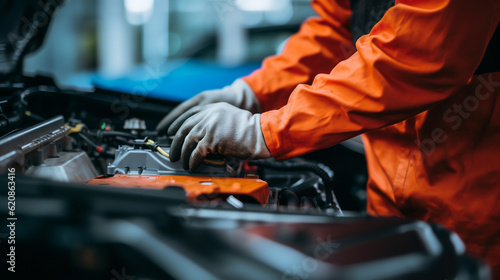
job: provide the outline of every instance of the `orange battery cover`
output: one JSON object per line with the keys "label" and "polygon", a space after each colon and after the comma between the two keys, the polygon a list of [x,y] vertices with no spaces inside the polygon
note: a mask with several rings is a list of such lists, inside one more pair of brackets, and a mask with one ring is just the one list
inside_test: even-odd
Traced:
{"label": "orange battery cover", "polygon": [[232,195],[238,198],[240,196],[248,196],[254,199],[262,205],[266,205],[268,200],[269,193],[268,184],[263,180],[251,178],[212,177],[194,176],[179,176],[157,175],[126,175],[118,174],[110,177],[100,176],[89,181],[87,184],[94,185],[134,188],[164,189],[166,187],[173,186],[182,187],[186,192],[186,197],[188,202],[194,202],[199,197],[203,195],[214,198]]}

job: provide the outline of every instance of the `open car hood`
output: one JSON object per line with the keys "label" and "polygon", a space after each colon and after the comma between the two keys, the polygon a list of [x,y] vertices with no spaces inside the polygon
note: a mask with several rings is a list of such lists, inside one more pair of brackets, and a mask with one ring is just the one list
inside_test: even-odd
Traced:
{"label": "open car hood", "polygon": [[12,76],[22,75],[23,69],[23,60],[26,55],[37,50],[42,44],[53,16],[58,8],[66,1],[64,0],[5,0],[0,3],[0,81],[5,80]]}

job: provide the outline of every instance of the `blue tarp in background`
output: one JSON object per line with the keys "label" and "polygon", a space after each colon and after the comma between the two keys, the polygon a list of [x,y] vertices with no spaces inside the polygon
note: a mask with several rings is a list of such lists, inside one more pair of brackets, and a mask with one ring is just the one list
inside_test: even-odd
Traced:
{"label": "blue tarp in background", "polygon": [[232,83],[237,78],[248,75],[254,70],[260,67],[260,63],[249,63],[234,67],[226,67],[213,63],[190,60],[171,71],[166,73],[156,72],[164,74],[160,76],[150,71],[155,71],[155,69],[141,69],[142,74],[137,74],[133,77],[113,79],[109,79],[99,76],[93,77],[93,85],[99,88],[134,94],[143,95],[154,98],[178,102],[184,101],[205,90],[221,88]]}

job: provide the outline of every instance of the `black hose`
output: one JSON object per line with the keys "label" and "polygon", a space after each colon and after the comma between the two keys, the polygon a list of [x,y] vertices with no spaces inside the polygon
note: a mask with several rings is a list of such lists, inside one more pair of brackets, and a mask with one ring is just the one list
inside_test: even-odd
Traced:
{"label": "black hose", "polygon": [[100,147],[93,141],[85,135],[82,133],[78,133],[77,135],[85,142],[101,155],[110,156],[108,157],[113,157],[116,156],[112,153],[104,151],[101,147]]}
{"label": "black hose", "polygon": [[82,133],[78,133],[78,136],[83,140],[95,150],[98,150],[98,145],[96,144],[86,136]]}
{"label": "black hose", "polygon": [[5,132],[9,132],[12,129],[18,128],[21,126],[22,126],[23,119],[22,115],[18,114],[17,114],[12,117],[7,117],[7,119],[4,119],[0,120],[0,134]]}
{"label": "black hose", "polygon": [[325,186],[325,194],[327,203],[326,208],[332,208],[338,211],[340,210],[336,204],[333,195],[333,180],[326,170],[314,163],[306,162],[283,162],[271,161],[268,160],[264,161],[255,161],[249,162],[250,165],[254,165],[260,167],[277,170],[292,171],[301,171],[305,170],[310,171],[318,175],[322,180]]}
{"label": "black hose", "polygon": [[318,192],[314,185],[320,180],[322,181],[322,179],[319,179],[315,177],[316,178],[312,178],[305,180],[301,180],[299,184],[291,186],[287,189],[289,189],[295,193],[300,196],[306,196],[313,197],[318,194]]}
{"label": "black hose", "polygon": [[92,133],[100,138],[100,136],[105,137],[121,137],[131,139],[136,139],[139,137],[136,135],[132,135],[134,134],[124,132],[116,131],[97,131],[96,133]]}
{"label": "black hose", "polygon": [[105,139],[111,139],[120,145],[128,145],[132,144],[128,140],[133,140],[137,138],[137,136],[129,133],[116,131],[105,131],[99,130],[95,132],[92,132],[88,131],[87,134],[97,139],[97,143],[102,143]]}
{"label": "black hose", "polygon": [[0,120],[0,134],[3,134],[9,132],[14,129],[21,127],[23,125],[24,117],[25,117],[24,112],[25,109],[23,105],[19,102],[18,102],[13,105],[12,112],[13,110],[12,115],[14,116],[10,117],[6,116],[2,111],[3,116]]}

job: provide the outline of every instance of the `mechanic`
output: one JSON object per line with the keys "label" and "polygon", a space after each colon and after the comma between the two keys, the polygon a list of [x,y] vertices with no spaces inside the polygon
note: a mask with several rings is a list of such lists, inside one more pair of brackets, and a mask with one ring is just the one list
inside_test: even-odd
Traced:
{"label": "mechanic", "polygon": [[313,0],[312,4],[319,17],[308,19],[296,34],[290,38],[281,54],[265,59],[260,69],[222,89],[203,92],[178,106],[159,123],[157,131],[175,136],[171,146],[171,161],[183,160],[184,168],[196,169],[209,152],[246,159],[274,158],[284,160],[331,146],[362,133],[369,172],[367,212],[376,216],[396,216],[438,223],[458,233],[470,252],[487,260],[493,268],[495,277],[500,278],[500,72],[498,60],[488,62],[488,52],[498,59],[498,49],[488,46],[499,33],[500,0],[471,1],[467,0],[399,0],[385,12],[379,21],[353,44],[352,40],[367,27],[355,25],[359,18],[380,11],[367,9],[371,1]]}

